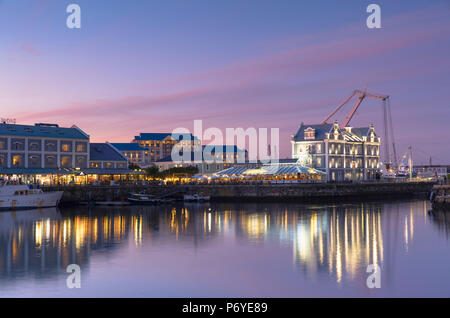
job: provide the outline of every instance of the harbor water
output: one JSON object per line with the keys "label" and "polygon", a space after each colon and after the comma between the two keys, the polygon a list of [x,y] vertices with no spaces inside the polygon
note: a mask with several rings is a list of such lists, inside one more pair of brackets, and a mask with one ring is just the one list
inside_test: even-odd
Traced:
{"label": "harbor water", "polygon": [[[399,200],[387,202],[362,202],[307,204],[285,203],[235,203],[182,203],[174,205],[107,207],[77,207],[8,212],[0,212],[0,297],[446,297],[450,297],[450,213],[432,211],[429,202],[421,200]],[[380,288],[369,288],[367,267],[371,264],[379,268]],[[69,288],[67,281],[72,272],[65,272],[69,264],[79,265],[79,288]]]}

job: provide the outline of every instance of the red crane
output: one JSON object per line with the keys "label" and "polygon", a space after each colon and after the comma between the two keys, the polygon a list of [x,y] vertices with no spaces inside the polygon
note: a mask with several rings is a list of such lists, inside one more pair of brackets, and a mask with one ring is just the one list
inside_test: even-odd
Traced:
{"label": "red crane", "polygon": [[[329,119],[333,116],[356,95],[358,96],[357,100],[352,108],[341,125],[341,127],[347,127],[357,110],[360,105],[365,98],[372,98],[384,101],[383,102],[384,122],[384,133],[385,155],[385,164],[389,165],[389,163],[393,161],[394,165],[397,164],[395,143],[394,138],[391,113],[389,99],[389,95],[381,95],[367,92],[366,90],[354,90],[350,96],[349,96],[328,115],[322,122],[322,124],[326,124]],[[389,130],[391,135],[392,140],[393,152],[393,160],[390,159],[389,150]]]}
{"label": "red crane", "polygon": [[359,106],[366,97],[378,99],[384,101],[386,101],[389,97],[387,94],[386,96],[368,93],[367,91],[358,90],[354,90],[352,94],[348,97],[328,115],[322,123],[322,124],[326,124],[329,119],[346,104],[356,95],[358,94],[358,99],[340,127],[344,127],[348,126],[349,122],[350,122]]}

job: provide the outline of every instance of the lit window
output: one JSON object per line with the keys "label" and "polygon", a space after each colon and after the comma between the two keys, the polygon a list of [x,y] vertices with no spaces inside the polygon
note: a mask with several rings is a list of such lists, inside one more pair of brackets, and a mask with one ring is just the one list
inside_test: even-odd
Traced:
{"label": "lit window", "polygon": [[64,152],[69,152],[70,150],[70,145],[66,143],[61,145],[61,150]]}
{"label": "lit window", "polygon": [[18,167],[22,166],[23,164],[23,160],[22,156],[18,155],[14,156],[13,157],[13,161],[12,159],[13,166]]}

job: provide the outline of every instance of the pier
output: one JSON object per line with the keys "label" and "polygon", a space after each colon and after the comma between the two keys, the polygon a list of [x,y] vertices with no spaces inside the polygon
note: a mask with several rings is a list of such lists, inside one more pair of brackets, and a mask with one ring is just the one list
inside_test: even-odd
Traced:
{"label": "pier", "polygon": [[185,194],[199,193],[211,196],[211,201],[287,201],[302,202],[328,200],[354,199],[355,198],[368,199],[406,197],[418,197],[427,198],[434,184],[433,182],[369,182],[365,183],[328,183],[306,184],[194,184],[172,185],[134,185],[100,186],[87,185],[83,186],[52,186],[43,188],[44,191],[64,190],[61,204],[77,204],[81,202],[104,201],[126,201],[129,192],[143,192],[159,196],[170,196],[176,198],[180,198]]}

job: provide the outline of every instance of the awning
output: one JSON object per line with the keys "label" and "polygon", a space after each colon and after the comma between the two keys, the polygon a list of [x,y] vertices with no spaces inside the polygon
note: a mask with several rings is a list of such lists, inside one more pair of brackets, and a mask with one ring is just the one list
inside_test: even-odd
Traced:
{"label": "awning", "polygon": [[326,174],[326,173],[316,169],[308,167],[302,166],[296,163],[292,164],[281,164],[277,163],[275,164],[270,164],[264,165],[259,168],[235,167],[229,168],[225,170],[216,173],[216,175],[222,176],[241,175],[272,175],[295,174]]}

